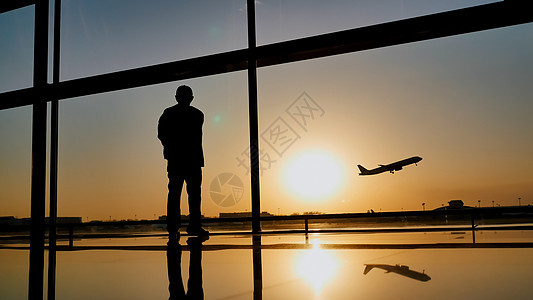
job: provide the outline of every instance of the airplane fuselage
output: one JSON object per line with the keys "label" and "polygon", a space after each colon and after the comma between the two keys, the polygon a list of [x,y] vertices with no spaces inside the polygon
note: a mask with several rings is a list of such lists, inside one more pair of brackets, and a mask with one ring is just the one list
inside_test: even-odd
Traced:
{"label": "airplane fuselage", "polygon": [[398,171],[403,169],[403,167],[412,164],[416,164],[422,160],[422,158],[418,156],[414,156],[414,157],[409,158],[385,165],[381,165],[377,168],[376,168],[369,170],[365,169],[362,165],[358,165],[359,170],[361,171],[359,175],[372,175],[379,174],[385,172],[389,172],[394,173],[394,171]]}

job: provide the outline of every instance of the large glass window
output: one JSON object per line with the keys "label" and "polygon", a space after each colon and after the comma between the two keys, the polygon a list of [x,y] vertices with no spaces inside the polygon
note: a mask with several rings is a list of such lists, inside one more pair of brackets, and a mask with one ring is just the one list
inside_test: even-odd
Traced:
{"label": "large glass window", "polygon": [[32,6],[0,14],[0,92],[15,90],[32,86],[33,74],[33,55],[34,23],[34,8]]}
{"label": "large glass window", "polygon": [[[85,220],[153,219],[166,214],[167,182],[166,163],[163,157],[161,144],[157,137],[157,126],[159,118],[165,108],[176,104],[174,97],[178,85],[186,84],[192,88],[195,96],[192,105],[203,111],[205,116],[203,135],[205,166],[203,170],[202,200],[202,213],[207,217],[218,217],[220,212],[250,211],[249,173],[240,168],[236,159],[247,149],[248,135],[246,72],[239,72],[230,74],[90,96],[62,102],[60,106],[59,189],[59,199],[58,216],[81,216]],[[187,215],[188,211],[185,189],[183,189],[182,204],[182,214]]]}
{"label": "large glass window", "polygon": [[[28,234],[28,230],[30,211],[31,179],[31,107],[22,107],[14,109],[0,110],[0,220],[0,236],[4,237]],[[2,296],[8,299],[19,299],[27,297],[28,259],[29,251],[18,249],[2,249],[0,257],[0,267],[2,271],[0,275],[0,289]],[[19,240],[2,240],[2,246],[13,247],[28,246]]]}
{"label": "large glass window", "polygon": [[28,218],[30,214],[31,162],[32,155],[31,150],[31,125],[32,111],[30,106],[0,111],[0,189],[2,192],[0,194],[0,217],[4,217],[11,216],[19,218]]}
{"label": "large glass window", "polygon": [[[437,208],[453,199],[461,199],[469,206],[518,205],[517,197],[530,198],[532,193],[531,156],[533,122],[529,116],[532,110],[530,79],[533,75],[532,42],[533,25],[522,25],[513,27],[453,37],[259,69],[259,84],[261,148],[273,163],[263,161],[262,194],[262,209],[274,213],[290,214],[309,211],[332,212],[354,212],[403,210],[416,210]],[[360,177],[357,164],[369,169],[413,156],[420,156],[424,159],[416,166],[408,166],[394,174],[387,173]]]}
{"label": "large glass window", "polygon": [[172,1],[168,0],[148,1],[138,1],[74,0],[63,2],[62,21],[62,44],[61,75],[63,80],[111,72],[207,55],[246,47],[246,19],[245,0],[209,1]]}
{"label": "large glass window", "polygon": [[[258,69],[260,207],[262,212],[283,215],[436,209],[455,199],[462,199],[466,206],[499,206],[530,205],[533,194],[532,130],[533,24],[528,24],[273,66]],[[192,87],[195,97],[193,105],[204,112],[203,143],[205,158],[202,189],[202,214],[206,217],[251,217],[249,103],[247,71],[231,72],[227,73],[144,87],[152,81],[142,78],[136,83],[143,87],[60,100],[58,211],[59,233],[65,233],[64,223],[95,220],[112,221],[157,219],[166,214],[168,180],[162,146],[157,137],[158,120],[165,108],[175,105],[175,89],[182,84]],[[141,239],[81,238],[75,225],[75,237],[61,238],[56,250],[49,235],[47,272],[57,273],[55,282],[58,298],[133,298],[165,297],[175,282],[171,277],[195,269],[204,275],[206,299],[259,296],[280,298],[301,289],[303,297],[352,294],[353,285],[373,267],[365,266],[363,273],[351,278],[354,267],[343,269],[341,261],[351,264],[378,263],[368,250],[356,249],[353,238],[326,237],[333,247],[320,249],[318,235],[307,234],[268,238],[261,250],[261,236],[254,235],[252,244],[233,235],[212,236],[210,241],[187,237],[187,246],[182,249],[159,234]],[[71,0],[62,3],[61,81],[96,75],[227,52],[247,47],[246,0],[207,1]],[[492,0],[472,0],[294,1],[256,1],[258,45],[263,45],[496,2]],[[0,227],[3,240],[0,258],[0,295],[10,298],[26,298],[28,291],[28,240],[5,236],[16,234],[28,236],[32,176],[32,106],[0,110]],[[0,14],[0,93],[32,86],[34,41],[33,6]],[[371,169],[415,156],[423,160],[376,175],[361,176],[364,168]],[[32,267],[41,268],[43,237],[32,227]],[[132,228],[127,221],[120,227],[102,226],[93,230],[154,231],[160,225]],[[392,240],[392,234],[373,238],[361,237],[354,240],[376,243]],[[420,255],[405,254],[401,268],[416,264]],[[181,199],[181,215],[189,214],[185,187]],[[428,239],[418,236],[396,239],[411,243]],[[247,230],[250,225],[232,221],[232,229]],[[47,153],[50,148],[50,108],[48,112]],[[472,239],[476,233],[474,215],[483,210],[472,210]],[[263,222],[267,230],[273,224],[291,226],[290,222]],[[41,289],[39,280],[30,280],[30,290]],[[66,96],[52,86],[52,93],[38,96]],[[437,239],[456,242],[456,236],[444,235]],[[504,239],[522,241],[521,233]],[[49,205],[49,179],[44,202]],[[373,283],[361,295],[373,293]],[[223,232],[227,227],[210,228],[206,229]],[[110,81],[108,91],[119,87]],[[47,179],[51,170],[48,156]],[[495,278],[503,274],[494,270]]]}

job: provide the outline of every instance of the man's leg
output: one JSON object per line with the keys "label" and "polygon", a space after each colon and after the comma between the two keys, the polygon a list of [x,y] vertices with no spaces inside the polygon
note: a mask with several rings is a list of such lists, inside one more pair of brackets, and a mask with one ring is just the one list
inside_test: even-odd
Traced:
{"label": "man's leg", "polygon": [[179,173],[172,169],[172,165],[169,161],[167,168],[169,181],[168,188],[167,211],[167,229],[170,234],[177,234],[179,227],[181,224],[180,199],[184,181],[184,177],[179,175]]}
{"label": "man's leg", "polygon": [[202,171],[201,167],[189,170],[189,172],[185,179],[186,181],[189,207],[190,219],[190,223],[188,229],[192,229],[194,232],[201,228],[201,193],[202,175]]}

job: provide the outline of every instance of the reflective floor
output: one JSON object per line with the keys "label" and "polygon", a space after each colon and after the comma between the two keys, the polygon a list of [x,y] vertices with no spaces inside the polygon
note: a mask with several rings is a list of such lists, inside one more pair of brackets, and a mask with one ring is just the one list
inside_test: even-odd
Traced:
{"label": "reflective floor", "polygon": [[[170,299],[183,299],[186,294],[193,299],[449,299],[532,299],[533,291],[528,285],[533,275],[533,231],[508,231],[488,232],[476,232],[476,244],[472,244],[472,232],[443,233],[343,234],[294,234],[254,236],[248,235],[215,235],[204,241],[194,238],[182,237],[178,243],[167,246],[167,239],[163,237],[76,240],[73,247],[68,247],[68,241],[58,243],[55,283],[55,299]],[[28,292],[28,272],[29,252],[26,245],[11,244],[0,247],[0,299],[26,299]],[[45,280],[45,296],[50,287]],[[45,264],[45,278],[50,267]]]}

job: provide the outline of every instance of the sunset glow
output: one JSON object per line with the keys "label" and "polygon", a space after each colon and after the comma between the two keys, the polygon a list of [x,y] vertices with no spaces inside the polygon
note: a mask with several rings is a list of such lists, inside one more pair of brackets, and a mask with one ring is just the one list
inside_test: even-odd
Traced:
{"label": "sunset glow", "polygon": [[[257,68],[261,209],[270,213],[288,214],[315,211],[326,213],[408,210],[435,209],[454,199],[462,199],[467,206],[500,206],[533,204],[532,147],[531,91],[533,40],[531,23],[312,59]],[[174,94],[177,86],[184,84],[195,90],[193,105],[204,112],[203,142],[206,165],[203,170],[202,213],[207,217],[217,217],[221,213],[251,211],[250,133],[247,70],[242,70],[60,100],[59,129],[58,214],[92,220],[153,219],[166,214],[167,183],[166,165],[156,131],[158,119],[165,108],[175,104]],[[244,0],[213,1],[207,10],[204,2],[156,1],[99,1],[76,0],[62,2],[60,82],[247,48],[247,20]],[[411,18],[495,2],[488,0],[432,1],[403,2],[401,10],[395,1],[295,1],[261,1],[257,6],[257,46],[264,45]],[[32,106],[0,110],[0,209],[5,216],[28,217],[30,213],[32,150]],[[0,21],[4,48],[0,49],[1,74],[0,93],[32,86],[34,26],[34,8],[29,6],[2,15]],[[211,184],[220,174],[234,174],[243,184],[242,197],[230,206],[222,206],[212,196]],[[370,169],[415,155],[423,157],[424,163],[393,173],[359,177],[358,163]],[[182,209],[185,213],[189,208],[183,191]]]}
{"label": "sunset glow", "polygon": [[338,161],[332,154],[318,150],[311,150],[298,155],[289,162],[284,169],[283,176],[283,180],[286,188],[293,194],[306,200],[313,201],[323,200],[332,196],[337,192],[345,180],[344,170]]}
{"label": "sunset glow", "polygon": [[299,276],[301,278],[308,282],[313,289],[316,295],[319,295],[322,291],[325,285],[333,279],[338,272],[339,264],[338,260],[330,253],[325,250],[320,248],[320,241],[315,239],[312,243],[314,247],[310,250],[306,250],[296,262],[296,272]]}

